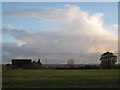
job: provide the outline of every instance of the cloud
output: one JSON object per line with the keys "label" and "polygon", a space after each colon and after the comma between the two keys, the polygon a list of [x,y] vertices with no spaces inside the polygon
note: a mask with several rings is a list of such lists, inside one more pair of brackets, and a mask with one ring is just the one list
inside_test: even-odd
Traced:
{"label": "cloud", "polygon": [[10,53],[8,52],[2,52],[6,55],[10,55]]}
{"label": "cloud", "polygon": [[88,15],[87,13],[81,10],[79,10],[81,9],[77,6],[63,5],[67,8],[62,9],[60,8],[57,9],[53,8],[34,8],[28,9],[30,8],[19,9],[12,11],[4,13],[3,12],[3,16],[9,16],[24,17],[29,17],[36,18],[40,19],[53,21],[60,20],[66,20],[71,21],[78,18],[75,18],[79,15],[83,17],[84,15]]}
{"label": "cloud", "polygon": [[[64,5],[65,7],[64,9],[58,8],[57,9],[53,8],[38,8],[26,9],[22,9],[10,12],[7,12],[2,15],[8,16],[25,17],[36,18],[49,21],[49,22],[54,21],[58,21],[56,22],[62,21],[63,23],[59,29],[55,31],[56,30],[46,31],[41,31],[41,30],[37,32],[28,32],[24,30],[13,29],[7,28],[3,29],[3,32],[7,32],[15,38],[21,41],[13,44],[15,47],[14,50],[12,46],[11,46],[13,43],[9,43],[9,47],[6,42],[3,50],[4,50],[7,52],[13,53],[14,56],[14,53],[17,57],[21,56],[28,57],[40,57],[38,56],[42,53],[57,53],[55,54],[62,53],[66,53],[79,54],[86,55],[99,53],[103,53],[107,51],[117,52],[117,45],[118,41],[117,34],[113,33],[106,27],[104,27],[104,23],[102,17],[105,15],[102,13],[95,13],[90,16],[86,11],[83,11],[77,6]],[[116,25],[112,25],[115,27],[116,27]],[[51,60],[53,59],[52,57]]]}
{"label": "cloud", "polygon": [[[3,56],[2,60],[4,60],[1,62],[6,63],[10,63],[11,61],[11,59],[16,58],[27,58],[31,59],[30,58],[34,60],[40,58],[43,64],[45,64],[45,59],[49,60],[48,61],[48,64],[61,64],[65,63],[63,64],[67,63],[67,60],[71,58],[73,59],[76,64],[81,63],[81,64],[94,63],[100,63],[99,59],[100,55],[100,54],[97,53],[93,54],[81,54],[65,53],[39,53],[32,49],[30,49],[26,50],[22,45],[22,47],[18,47],[17,44],[19,42],[3,42],[3,49],[2,56]],[[7,56],[6,54],[7,52]]]}
{"label": "cloud", "polygon": [[118,29],[118,24],[114,24],[113,27],[114,29]]}
{"label": "cloud", "polygon": [[19,47],[26,44],[26,42],[18,42],[18,45],[17,46]]}

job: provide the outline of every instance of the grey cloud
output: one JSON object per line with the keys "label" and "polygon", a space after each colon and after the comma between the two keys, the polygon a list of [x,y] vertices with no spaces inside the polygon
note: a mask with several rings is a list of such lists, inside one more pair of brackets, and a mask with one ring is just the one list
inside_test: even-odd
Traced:
{"label": "grey cloud", "polygon": [[[96,56],[95,53],[102,53],[107,51],[111,51],[116,52],[117,50],[117,35],[110,32],[109,31],[107,28],[103,27],[104,22],[103,21],[101,17],[104,15],[101,13],[97,13],[90,16],[89,16],[87,12],[81,11],[79,7],[75,6],[69,6],[69,7],[64,10],[64,9],[36,8],[30,10],[30,9],[17,10],[17,11],[10,12],[4,13],[4,15],[9,16],[16,16],[32,17],[39,18],[45,20],[50,20],[54,21],[55,20],[64,20],[64,25],[61,25],[61,26],[58,30],[54,31],[50,30],[52,31],[45,32],[47,31],[31,32],[27,32],[24,30],[11,29],[7,30],[6,29],[3,31],[7,32],[15,38],[19,40],[21,41],[19,42],[25,42],[26,44],[20,46],[16,45],[19,43],[14,43],[14,45],[10,44],[7,45],[7,43],[4,45],[3,50],[5,50],[11,53],[15,56],[34,57],[42,57],[40,54],[42,53],[49,53],[47,58],[49,58],[54,61],[57,57],[59,60],[62,59],[64,63],[65,56],[55,55],[56,54],[60,53],[64,53],[65,55],[71,57],[71,56],[75,58],[76,57],[72,56],[66,55],[68,53],[77,54],[85,55],[86,59],[83,58],[83,61],[90,60],[90,62],[92,62],[91,60],[95,58],[88,59],[90,58],[86,55],[93,54]],[[94,60],[93,60],[93,62],[98,62]],[[79,57],[82,58],[82,57],[83,56]],[[62,58],[63,56],[64,58],[64,59]],[[14,46],[15,48],[12,47]],[[98,59],[97,57],[96,60]],[[75,59],[78,60],[80,59]]]}
{"label": "grey cloud", "polygon": [[75,19],[79,19],[75,16],[78,16],[75,14],[79,14],[80,17],[87,16],[89,15],[85,12],[81,10],[80,9],[78,6],[69,6],[69,7],[67,6],[66,8],[66,5],[64,9],[59,8],[55,9],[57,8],[29,8],[19,9],[12,11],[3,13],[3,16],[9,16],[24,17],[29,17],[41,19],[46,20],[52,21],[61,20],[66,20],[71,21]]}
{"label": "grey cloud", "polygon": [[[54,32],[56,31],[45,32],[41,31],[32,33],[27,32],[23,30],[19,30],[15,29],[13,30],[9,30],[12,31],[12,35],[10,31],[9,34],[20,40],[21,43],[22,41],[26,42],[26,44],[21,46],[17,46],[18,44],[18,42],[3,42],[3,63],[8,62],[13,58],[20,58],[18,57],[27,58],[41,58],[43,63],[45,59],[48,59],[49,62],[47,63],[55,63],[53,64],[60,63],[66,63],[69,58],[70,58],[74,59],[75,63],[99,63],[99,59],[100,53],[100,49],[107,48],[110,50],[112,46],[112,49],[116,49],[115,44],[116,46],[116,41],[107,40],[107,41],[103,39],[101,40],[98,39],[90,36],[87,36],[87,37],[83,35],[84,36],[80,35],[62,34],[63,32],[58,31]],[[92,55],[90,51],[87,55],[86,53],[88,48],[88,52],[89,51],[93,49]],[[11,54],[9,55],[5,55],[4,51],[5,52],[9,52]],[[95,51],[94,51],[94,49],[97,50],[99,51]]]}
{"label": "grey cloud", "polygon": [[9,29],[4,27],[2,29],[2,33],[8,33],[9,31]]}
{"label": "grey cloud", "polygon": [[[42,19],[50,20],[54,20],[58,19],[56,20],[64,19],[65,15],[63,11],[61,9],[47,8],[33,8],[29,9],[19,9],[14,11],[3,13],[4,16],[11,16],[26,17],[30,17]],[[53,14],[57,12],[58,12],[57,14]]]}
{"label": "grey cloud", "polygon": [[[61,64],[65,63],[66,64],[68,59],[72,58],[75,62],[77,65],[78,63],[82,64],[93,63],[91,64],[99,63],[99,59],[100,53],[92,54],[84,54],[80,53],[82,54],[65,53],[42,53],[34,52],[36,51],[32,49],[28,49],[28,50],[24,48],[20,48],[16,46],[17,42],[11,42],[7,43],[9,42],[5,43],[4,41],[3,45],[3,54],[2,52],[3,57],[2,62],[5,63],[10,63],[12,58],[19,58],[19,57],[21,58],[20,56],[24,56],[22,58],[28,58],[32,58],[33,60],[39,58],[41,59],[42,63],[45,63],[45,59],[47,59],[49,64]],[[4,52],[9,52],[10,54],[11,55],[6,55]]]}

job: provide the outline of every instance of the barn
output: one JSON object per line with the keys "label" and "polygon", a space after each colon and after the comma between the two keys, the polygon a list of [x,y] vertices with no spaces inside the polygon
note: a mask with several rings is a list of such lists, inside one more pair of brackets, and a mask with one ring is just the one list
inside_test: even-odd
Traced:
{"label": "barn", "polygon": [[31,61],[33,60],[29,59],[12,59],[12,69],[31,69],[32,67],[32,62]]}

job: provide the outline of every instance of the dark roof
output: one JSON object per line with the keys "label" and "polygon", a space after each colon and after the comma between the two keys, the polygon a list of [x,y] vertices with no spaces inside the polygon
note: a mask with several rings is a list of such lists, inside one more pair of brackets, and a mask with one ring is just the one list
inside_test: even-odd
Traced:
{"label": "dark roof", "polygon": [[31,61],[33,59],[12,59],[12,61],[17,61],[15,60],[20,61]]}
{"label": "dark roof", "polygon": [[12,64],[15,63],[31,63],[32,59],[12,59]]}

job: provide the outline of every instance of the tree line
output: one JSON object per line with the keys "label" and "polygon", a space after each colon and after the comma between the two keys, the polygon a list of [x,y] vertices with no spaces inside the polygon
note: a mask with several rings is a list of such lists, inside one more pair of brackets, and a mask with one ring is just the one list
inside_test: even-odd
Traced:
{"label": "tree line", "polygon": [[[107,51],[108,52],[103,53],[100,58],[101,64],[100,62],[100,66],[94,67],[95,68],[108,69],[118,68],[118,65],[116,64],[117,60],[117,56],[115,55],[111,52]],[[74,68],[74,60],[73,59],[70,59],[67,61],[69,68]],[[88,65],[83,68],[88,68],[89,69],[93,68],[93,66],[89,65]]]}
{"label": "tree line", "polygon": [[[47,64],[44,65],[40,68],[38,69],[110,69],[119,68],[119,64],[116,64],[117,60],[117,56],[115,55],[111,52],[108,51],[106,52],[101,55],[99,61],[100,59],[101,63],[97,65],[93,64],[95,65],[90,64],[82,65],[77,65],[75,64],[73,59],[69,59],[67,62],[67,64],[62,66],[63,65],[56,65],[50,66]],[[5,68],[9,69],[13,66],[11,64],[7,64],[3,67],[1,68]],[[33,61],[33,65],[37,67],[37,64],[34,62]],[[48,68],[46,68],[47,65]],[[40,60],[39,61],[40,63]]]}

